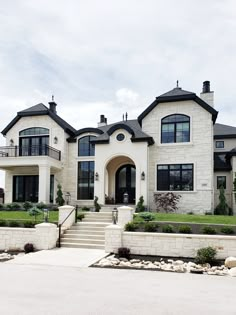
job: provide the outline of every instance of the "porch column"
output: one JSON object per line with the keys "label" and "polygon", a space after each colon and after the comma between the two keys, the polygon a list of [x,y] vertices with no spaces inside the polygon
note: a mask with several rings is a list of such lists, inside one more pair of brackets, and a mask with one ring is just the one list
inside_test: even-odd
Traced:
{"label": "porch column", "polygon": [[41,202],[48,204],[49,203],[50,185],[50,166],[46,165],[39,165],[39,196],[38,201]]}
{"label": "porch column", "polygon": [[236,191],[234,189],[234,185],[233,183],[236,176],[236,156],[234,156],[231,158],[232,172],[232,205],[233,213],[235,216],[236,212]]}

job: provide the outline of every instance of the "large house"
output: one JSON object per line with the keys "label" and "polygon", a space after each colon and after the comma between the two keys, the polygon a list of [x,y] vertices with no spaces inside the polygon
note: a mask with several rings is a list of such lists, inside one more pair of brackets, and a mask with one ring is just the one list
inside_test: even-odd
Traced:
{"label": "large house", "polygon": [[179,211],[201,213],[212,211],[218,202],[219,187],[224,186],[228,203],[236,212],[233,191],[233,183],[236,172],[236,128],[216,123],[218,113],[214,108],[214,94],[210,89],[210,82],[205,80],[200,98],[195,93],[186,91],[177,86],[170,91],[159,96],[140,114],[136,120],[127,120],[127,116],[117,123],[108,124],[105,115],[101,115],[97,128],[90,127],[77,130],[71,126],[57,114],[57,104],[53,101],[49,102],[49,108],[41,103],[19,112],[16,116],[5,128],[2,133],[6,138],[6,147],[0,147],[0,169],[5,170],[5,203],[30,201],[34,202],[55,203],[57,185],[61,184],[64,195],[68,191],[71,196],[71,203],[81,205],[91,205],[96,195],[100,204],[111,203],[122,204],[124,193],[128,193],[130,204],[135,204],[142,195],[148,208],[154,209],[153,196],[155,192],[166,192],[171,191],[181,195],[179,206]]}

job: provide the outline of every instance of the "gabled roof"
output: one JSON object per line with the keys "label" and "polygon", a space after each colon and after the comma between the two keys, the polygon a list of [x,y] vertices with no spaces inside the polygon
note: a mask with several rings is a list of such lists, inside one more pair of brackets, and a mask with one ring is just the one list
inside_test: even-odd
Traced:
{"label": "gabled roof", "polygon": [[156,98],[156,100],[139,115],[138,120],[139,123],[142,124],[142,120],[160,103],[171,102],[181,101],[192,100],[194,101],[211,114],[212,116],[213,123],[215,123],[218,113],[214,108],[209,105],[195,94],[195,93],[183,90],[179,87],[177,87],[163,94]]}
{"label": "gabled roof", "polygon": [[21,117],[33,116],[46,115],[50,116],[57,124],[65,130],[68,134],[72,136],[76,131],[75,129],[59,116],[48,108],[48,107],[41,103],[38,104],[24,110],[18,112],[16,117],[5,127],[1,133],[4,135],[14,126]]}
{"label": "gabled roof", "polygon": [[226,125],[217,123],[214,126],[214,139],[232,138],[236,138],[236,127]]}

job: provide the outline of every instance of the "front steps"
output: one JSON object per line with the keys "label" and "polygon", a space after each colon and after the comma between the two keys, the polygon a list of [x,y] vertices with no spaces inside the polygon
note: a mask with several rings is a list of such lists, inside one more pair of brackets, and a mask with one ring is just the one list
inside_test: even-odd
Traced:
{"label": "front steps", "polygon": [[61,247],[77,248],[100,249],[104,250],[105,246],[105,227],[112,224],[112,212],[89,212],[85,214],[85,218],[80,222],[76,223],[67,230],[65,232],[62,236],[61,241]]}

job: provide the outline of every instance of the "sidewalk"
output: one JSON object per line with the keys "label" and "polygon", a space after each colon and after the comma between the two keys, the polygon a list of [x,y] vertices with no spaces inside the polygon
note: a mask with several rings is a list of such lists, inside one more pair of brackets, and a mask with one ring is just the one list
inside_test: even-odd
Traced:
{"label": "sidewalk", "polygon": [[5,262],[7,264],[33,265],[48,265],[53,266],[84,267],[88,267],[94,263],[107,255],[104,250],[93,249],[67,248],[57,248],[50,250],[44,250],[20,256],[12,260]]}

